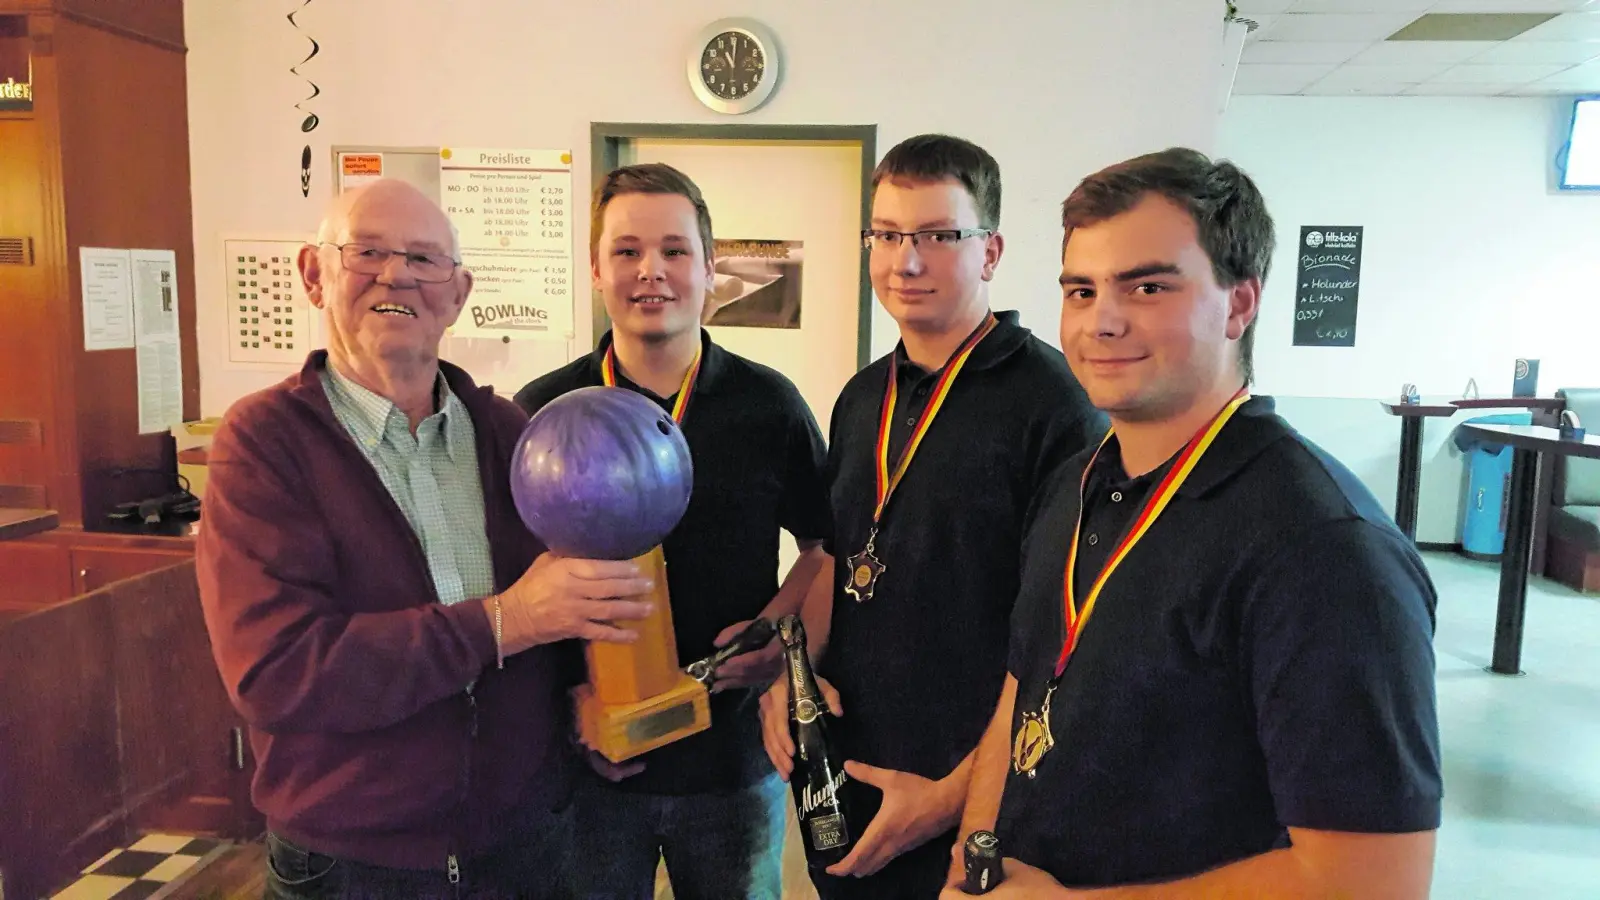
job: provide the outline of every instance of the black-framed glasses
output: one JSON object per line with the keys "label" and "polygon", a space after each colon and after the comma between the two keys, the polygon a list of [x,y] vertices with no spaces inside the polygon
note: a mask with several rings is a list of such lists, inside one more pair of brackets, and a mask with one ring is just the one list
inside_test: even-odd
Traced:
{"label": "black-framed glasses", "polygon": [[976,228],[964,229],[932,229],[913,232],[903,232],[875,229],[862,230],[861,235],[864,248],[870,250],[879,248],[890,249],[899,247],[905,238],[910,238],[914,246],[920,249],[952,247],[962,240],[971,237],[982,236],[986,237],[995,233],[993,229]]}
{"label": "black-framed glasses", "polygon": [[460,262],[445,254],[395,250],[361,242],[338,244],[322,242],[339,250],[342,264],[346,270],[356,274],[377,275],[382,273],[391,256],[398,255],[404,257],[406,268],[416,281],[427,283],[440,283],[449,281]]}

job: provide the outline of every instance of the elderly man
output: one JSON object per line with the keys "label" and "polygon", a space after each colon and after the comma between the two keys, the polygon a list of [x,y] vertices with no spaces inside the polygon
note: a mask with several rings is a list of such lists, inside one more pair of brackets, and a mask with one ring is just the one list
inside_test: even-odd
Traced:
{"label": "elderly man", "polygon": [[258,764],[252,795],[268,821],[268,897],[564,897],[571,725],[562,693],[583,671],[571,639],[631,640],[637,637],[608,623],[643,617],[648,605],[632,600],[650,588],[631,563],[562,559],[544,552],[521,524],[506,486],[510,461],[526,414],[438,357],[438,342],[462,310],[473,280],[460,266],[451,226],[437,205],[403,182],[381,181],[339,196],[298,263],[311,301],[324,315],[329,350],[312,353],[301,372],[232,406],[215,438],[198,563],[203,606],[221,676],[249,728]]}

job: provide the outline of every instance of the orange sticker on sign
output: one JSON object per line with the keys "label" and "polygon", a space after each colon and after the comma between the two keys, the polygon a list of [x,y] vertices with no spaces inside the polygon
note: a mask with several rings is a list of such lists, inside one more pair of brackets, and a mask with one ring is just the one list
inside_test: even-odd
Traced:
{"label": "orange sticker on sign", "polygon": [[383,160],[381,154],[348,154],[341,157],[342,172],[344,176],[381,176],[383,172]]}

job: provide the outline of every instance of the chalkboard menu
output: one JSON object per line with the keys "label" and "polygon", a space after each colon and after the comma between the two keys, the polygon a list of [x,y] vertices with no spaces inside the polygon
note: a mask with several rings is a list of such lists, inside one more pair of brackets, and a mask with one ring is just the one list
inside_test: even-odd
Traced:
{"label": "chalkboard menu", "polygon": [[1362,226],[1303,226],[1300,238],[1293,342],[1295,346],[1352,347],[1355,342],[1363,235]]}

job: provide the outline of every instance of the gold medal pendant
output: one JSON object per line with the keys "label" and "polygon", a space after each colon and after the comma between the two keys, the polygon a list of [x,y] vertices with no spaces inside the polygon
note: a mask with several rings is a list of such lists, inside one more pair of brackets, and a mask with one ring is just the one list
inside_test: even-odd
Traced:
{"label": "gold medal pendant", "polygon": [[1036,768],[1054,745],[1049,718],[1051,700],[1057,685],[1052,684],[1048,690],[1038,713],[1024,712],[1022,717],[1023,721],[1016,734],[1012,751],[1013,773],[1024,774],[1031,779],[1037,776]]}
{"label": "gold medal pendant", "polygon": [[873,554],[875,538],[870,538],[863,551],[848,558],[847,563],[849,575],[845,588],[858,603],[863,603],[872,599],[877,581],[886,568]]}

